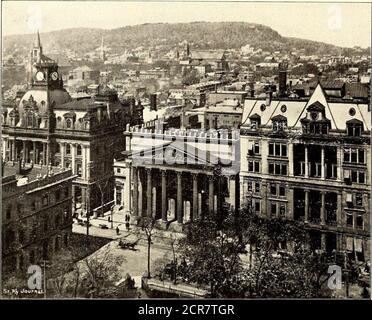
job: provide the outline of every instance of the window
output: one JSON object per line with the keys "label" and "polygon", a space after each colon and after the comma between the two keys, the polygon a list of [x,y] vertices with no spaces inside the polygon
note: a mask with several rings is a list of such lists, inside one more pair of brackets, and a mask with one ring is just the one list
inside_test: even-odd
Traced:
{"label": "window", "polygon": [[70,129],[71,127],[72,129],[72,120],[71,119],[67,119],[66,122],[66,128]]}
{"label": "window", "polygon": [[260,147],[259,142],[255,142],[254,145],[254,153],[255,155],[259,155],[260,153]]}
{"label": "window", "polygon": [[261,201],[257,200],[256,199],[254,209],[256,213],[259,213],[260,211],[260,202]]}
{"label": "window", "polygon": [[351,181],[354,183],[359,183],[364,184],[366,182],[365,179],[365,173],[364,171],[352,170],[351,171]]}
{"label": "window", "polygon": [[256,181],[255,184],[255,191],[256,193],[260,193],[260,183]]}
{"label": "window", "polygon": [[78,145],[77,148],[77,155],[80,156],[82,155],[82,149],[81,145]]}
{"label": "window", "polygon": [[42,198],[42,205],[44,206],[48,205],[48,200],[49,202],[48,195],[46,194],[44,194]]}
{"label": "window", "polygon": [[249,161],[248,164],[248,171],[251,172],[260,172],[260,162],[258,161]]}
{"label": "window", "polygon": [[277,210],[277,208],[276,203],[271,203],[271,214],[272,216],[276,216]]}
{"label": "window", "polygon": [[252,181],[248,181],[247,184],[248,191],[252,191]]}
{"label": "window", "polygon": [[285,217],[286,213],[286,207],[284,203],[281,203],[279,207],[279,211],[280,217]]}
{"label": "window", "polygon": [[364,164],[365,162],[365,153],[364,149],[356,149],[348,148],[344,150],[344,162],[353,163],[357,163]]}
{"label": "window", "polygon": [[363,228],[363,216],[359,214],[357,214],[356,217],[356,227],[359,228]]}
{"label": "window", "polygon": [[71,148],[70,144],[66,144],[66,148],[65,151],[66,155],[70,155],[71,153]]}
{"label": "window", "polygon": [[353,215],[349,213],[346,213],[346,224],[349,226],[353,226]]}
{"label": "window", "polygon": [[270,187],[270,194],[274,196],[278,195],[277,194],[277,189],[275,184],[271,184]]}
{"label": "window", "polygon": [[270,156],[281,157],[287,157],[287,145],[282,143],[269,143],[269,154]]}
{"label": "window", "polygon": [[347,135],[351,137],[357,137],[361,136],[361,134],[363,130],[363,124],[362,122],[357,120],[359,122],[357,123],[353,122],[351,123],[347,123]]}
{"label": "window", "polygon": [[78,163],[77,166],[77,174],[80,178],[82,175],[82,164]]}
{"label": "window", "polygon": [[119,173],[121,173],[121,169],[119,168],[117,168],[117,173],[121,174]]}
{"label": "window", "polygon": [[286,191],[285,186],[279,186],[279,196],[285,196],[286,195]]}
{"label": "window", "polygon": [[287,175],[287,165],[286,163],[276,162],[269,162],[269,174],[282,175]]}
{"label": "window", "polygon": [[356,194],[355,199],[356,206],[363,206],[363,195],[361,194]]}

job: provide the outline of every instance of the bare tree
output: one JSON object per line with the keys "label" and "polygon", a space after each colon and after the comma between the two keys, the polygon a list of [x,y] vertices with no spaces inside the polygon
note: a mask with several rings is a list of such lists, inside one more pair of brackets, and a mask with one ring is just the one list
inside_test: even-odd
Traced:
{"label": "bare tree", "polygon": [[152,239],[156,232],[156,230],[155,226],[156,220],[152,217],[144,217],[140,219],[139,225],[141,229],[145,234],[147,242],[147,262],[148,266],[147,277],[149,278],[151,277],[150,270],[150,263],[151,251]]}

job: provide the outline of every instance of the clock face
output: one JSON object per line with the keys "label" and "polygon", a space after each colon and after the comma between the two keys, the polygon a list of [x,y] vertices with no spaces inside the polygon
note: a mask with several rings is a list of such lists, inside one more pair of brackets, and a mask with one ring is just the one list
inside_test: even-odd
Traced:
{"label": "clock face", "polygon": [[43,72],[40,71],[36,73],[36,78],[39,82],[40,81],[44,80],[44,76]]}
{"label": "clock face", "polygon": [[57,72],[53,72],[51,75],[51,79],[54,81],[58,79],[58,75],[59,76]]}

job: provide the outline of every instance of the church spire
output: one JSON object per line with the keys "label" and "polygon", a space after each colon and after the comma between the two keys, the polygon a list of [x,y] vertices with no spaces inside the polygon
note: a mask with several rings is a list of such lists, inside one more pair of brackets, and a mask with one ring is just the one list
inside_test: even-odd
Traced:
{"label": "church spire", "polygon": [[39,30],[37,30],[37,37],[35,47],[41,48],[39,47],[41,47],[41,43],[40,38]]}

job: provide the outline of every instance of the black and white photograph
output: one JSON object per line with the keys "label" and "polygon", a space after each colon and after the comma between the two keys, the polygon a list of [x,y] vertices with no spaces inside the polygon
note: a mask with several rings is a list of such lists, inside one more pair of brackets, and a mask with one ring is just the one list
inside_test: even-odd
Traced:
{"label": "black and white photograph", "polygon": [[78,299],[151,301],[161,299],[164,309],[153,309],[146,304],[135,312],[145,315],[161,313],[165,319],[181,311],[167,308],[167,299],[225,302],[220,308],[189,307],[190,314],[233,314],[233,300],[283,299],[370,300],[371,118],[371,3],[215,1],[103,1],[1,1],[1,192],[2,196],[0,297],[4,300],[43,299],[51,300]]}

